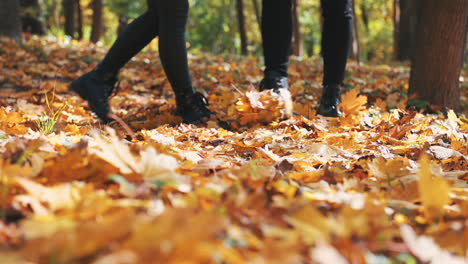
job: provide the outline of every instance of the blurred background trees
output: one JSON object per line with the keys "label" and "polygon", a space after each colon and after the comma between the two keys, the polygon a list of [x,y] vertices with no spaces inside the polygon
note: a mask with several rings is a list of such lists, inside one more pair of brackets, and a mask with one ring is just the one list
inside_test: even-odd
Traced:
{"label": "blurred background trees", "polygon": [[19,2],[15,0],[2,0],[0,3],[0,35],[1,35],[17,39],[21,38],[21,22],[19,14]]}
{"label": "blurred background trees", "polygon": [[[35,34],[50,34],[61,38],[68,36],[74,39],[83,39],[110,45],[122,29],[135,18],[144,12],[146,7],[146,0],[2,0],[2,4],[19,2],[21,19],[23,32]],[[260,19],[262,0],[191,0],[191,11],[188,28],[188,38],[191,49],[205,51],[217,54],[240,54],[261,55]],[[414,36],[417,8],[411,8],[418,0],[354,0],[357,32],[355,43],[361,49],[358,56],[355,51],[353,57],[365,61],[388,61],[394,58],[407,60]],[[294,45],[293,54],[308,57],[320,54],[320,41],[321,21],[319,0],[293,0],[294,22]]]}
{"label": "blurred background trees", "polygon": [[[437,51],[442,57],[436,63],[447,65],[443,70],[459,73],[459,68],[468,65],[467,60],[463,60],[463,54],[468,54],[468,47],[466,43],[468,0],[438,1],[447,8],[451,8],[458,15],[449,20],[446,10],[434,8],[429,12],[427,3],[438,0],[354,0],[355,23],[350,57],[355,60],[365,62],[380,62],[398,61],[407,62],[414,60],[421,62],[413,65],[413,77],[410,92],[417,94],[423,92],[417,86],[428,87],[421,79],[426,79],[424,72],[429,72],[423,66],[434,60],[428,52],[433,53]],[[52,35],[62,39],[66,37],[110,45],[121,31],[135,18],[146,10],[146,0],[1,0],[0,5],[0,35],[21,38],[21,30],[29,34]],[[262,0],[190,0],[191,6],[187,37],[191,53],[200,51],[218,54],[232,54],[262,56],[260,25]],[[321,33],[320,0],[293,0],[294,43],[291,54],[301,57],[320,57],[320,41]],[[457,36],[452,39],[442,38],[447,45],[439,44],[437,49],[427,50],[428,41],[441,40],[436,36],[445,36],[438,25],[443,25],[447,32]],[[451,59],[454,55],[459,57],[444,64],[444,58]],[[149,48],[158,49],[154,42]],[[431,69],[431,74],[435,75],[436,69]],[[458,84],[458,80],[450,80],[454,84]],[[456,45],[446,41],[457,41]],[[452,97],[458,93],[449,93]],[[437,95],[437,90],[431,94]]]}

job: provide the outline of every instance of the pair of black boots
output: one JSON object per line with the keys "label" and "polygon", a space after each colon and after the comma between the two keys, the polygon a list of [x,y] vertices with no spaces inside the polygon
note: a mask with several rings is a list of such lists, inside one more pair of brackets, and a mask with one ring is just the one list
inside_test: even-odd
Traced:
{"label": "pair of black boots", "polygon": [[[340,100],[340,86],[338,85],[329,84],[324,86],[319,108],[318,107],[317,114],[328,117],[338,117],[342,116],[342,114],[338,107]],[[270,73],[261,81],[260,86],[260,91],[271,89],[279,94],[279,89],[289,89],[288,81],[287,77],[274,73]]]}
{"label": "pair of black boots", "polygon": [[[115,89],[117,81],[117,78],[115,74],[108,74],[101,72],[98,65],[97,68],[79,78],[71,83],[71,89],[80,95],[84,100],[88,101],[88,104],[91,109],[103,122],[108,123],[114,120],[109,116],[110,112],[109,99]],[[188,92],[183,94],[176,94],[176,101],[177,107],[176,114],[182,118],[185,123],[194,124],[203,122],[213,114],[208,108],[208,103],[205,97],[201,93],[195,92]]]}
{"label": "pair of black boots", "polygon": [[[103,73],[99,71],[99,66],[97,68],[79,78],[71,83],[71,89],[80,95],[84,100],[88,101],[89,106],[94,113],[107,124],[113,120],[109,115],[110,111],[109,98],[113,94],[117,81],[116,75]],[[176,114],[182,118],[185,123],[191,123],[195,124],[203,122],[213,114],[208,108],[208,103],[205,97],[201,93],[193,92],[194,93],[176,94],[176,101],[177,107]],[[318,114],[329,117],[340,117],[342,114],[338,108],[340,101],[340,85],[325,85],[318,110]],[[279,94],[279,89],[289,89],[287,77],[274,74],[269,74],[260,82],[260,91],[271,89]]]}

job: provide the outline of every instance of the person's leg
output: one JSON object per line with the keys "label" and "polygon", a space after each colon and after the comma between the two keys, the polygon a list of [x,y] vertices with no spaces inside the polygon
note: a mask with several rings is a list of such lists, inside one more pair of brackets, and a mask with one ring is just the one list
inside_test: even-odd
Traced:
{"label": "person's leg", "polygon": [[193,93],[191,78],[188,66],[188,64],[185,31],[188,18],[189,6],[188,0],[158,0],[159,9],[158,10],[158,17],[160,26],[159,49],[161,62],[170,83],[176,94]]}
{"label": "person's leg", "polygon": [[158,0],[159,38],[159,45],[160,59],[168,79],[175,93],[177,106],[177,114],[183,118],[186,123],[196,123],[212,114],[208,109],[206,99],[199,93],[194,92],[188,65],[185,33],[189,10],[189,5],[188,0]]}
{"label": "person's leg", "polygon": [[327,116],[340,116],[341,114],[338,109],[340,88],[344,79],[346,66],[350,44],[352,36],[352,0],[321,0],[323,21],[322,44],[322,49],[324,64],[324,76],[323,81],[324,89],[318,113]]}
{"label": "person's leg", "polygon": [[350,44],[352,39],[352,0],[321,0],[322,2],[323,25],[322,42],[322,47],[324,63],[324,75],[323,84],[325,85],[332,84],[339,85],[343,83]]}
{"label": "person's leg", "polygon": [[263,48],[265,64],[265,78],[261,85],[261,90],[270,89],[283,88],[287,88],[287,83],[289,56],[291,51],[293,26],[292,23],[292,0],[263,0],[262,15],[262,30]]}
{"label": "person's leg", "polygon": [[90,107],[104,123],[112,121],[109,117],[110,109],[108,99],[112,92],[117,79],[116,76],[118,72],[127,62],[147,45],[158,33],[158,24],[156,8],[154,0],[148,0],[148,11],[130,24],[126,29],[118,38],[109,51],[101,63],[92,71],[82,76],[71,83],[71,89],[77,93],[85,100],[87,100]]}
{"label": "person's leg", "polygon": [[115,76],[124,65],[152,41],[159,34],[159,22],[157,16],[157,8],[155,0],[148,0],[148,11],[130,23],[127,27],[119,36],[110,49],[107,54],[98,67],[98,71],[102,71],[104,73]]}

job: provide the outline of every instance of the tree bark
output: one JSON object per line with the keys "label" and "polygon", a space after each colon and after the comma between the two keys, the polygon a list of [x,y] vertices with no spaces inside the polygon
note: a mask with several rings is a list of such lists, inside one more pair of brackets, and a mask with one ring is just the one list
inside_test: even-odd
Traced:
{"label": "tree bark", "polygon": [[[365,1],[361,1],[361,3],[359,6],[360,12],[361,10],[361,15],[362,23],[364,27],[365,34],[368,35],[370,34],[370,28],[369,13],[369,9],[370,9]],[[374,56],[374,51],[368,48],[364,47],[364,51],[360,54],[367,60],[371,60]]]}
{"label": "tree bark", "polygon": [[468,0],[452,0],[448,1],[432,0],[425,0],[423,5],[421,5],[421,11],[420,24],[418,22],[415,54],[412,65],[410,81],[410,94],[416,98],[423,100],[445,111],[447,108],[457,110],[461,110],[459,77],[463,63],[463,58],[466,41],[468,26]]}
{"label": "tree bark", "polygon": [[90,37],[91,42],[96,43],[100,40],[102,34],[103,28],[103,0],[93,0],[92,5],[93,12],[92,21],[92,26],[91,39]]}
{"label": "tree bark", "polygon": [[293,16],[293,55],[301,57],[303,54],[302,36],[300,26],[299,15],[298,8],[299,4],[299,0],[293,0],[292,14]]}
{"label": "tree bark", "polygon": [[75,3],[76,7],[77,23],[78,23],[77,28],[78,38],[76,39],[82,40],[83,38],[83,17],[81,5],[80,0],[74,0],[76,1]]}
{"label": "tree bark", "polygon": [[0,0],[0,36],[4,36],[9,37],[15,39],[22,39],[21,30],[21,22],[19,10],[19,0]]}
{"label": "tree bark", "polygon": [[260,33],[262,29],[261,28],[261,20],[260,9],[259,5],[258,0],[252,0],[253,5],[255,14],[256,20],[258,24],[260,32],[259,30]]}
{"label": "tree bark", "polygon": [[421,9],[422,0],[394,0],[394,51],[395,59],[401,61],[410,60],[415,48],[416,36],[416,31],[419,18],[420,17],[419,12]]}
{"label": "tree bark", "polygon": [[59,0],[53,0],[52,5],[52,23],[56,30],[58,30],[60,27],[60,7]]}
{"label": "tree bark", "polygon": [[248,42],[246,29],[244,11],[244,7],[243,0],[236,0],[237,15],[238,17],[239,32],[241,41],[241,54],[244,55],[248,55]]}
{"label": "tree bark", "polygon": [[352,34],[353,42],[352,40],[351,50],[350,54],[352,59],[356,60],[358,63],[359,65],[360,61],[360,48],[359,35],[357,21],[356,16],[357,18],[356,13],[355,0],[353,0],[353,4],[352,2],[353,8],[353,30]]}
{"label": "tree bark", "polygon": [[75,18],[76,2],[73,0],[63,0],[63,11],[65,19],[65,23],[64,27],[65,35],[67,35],[73,38],[74,38],[75,32]]}

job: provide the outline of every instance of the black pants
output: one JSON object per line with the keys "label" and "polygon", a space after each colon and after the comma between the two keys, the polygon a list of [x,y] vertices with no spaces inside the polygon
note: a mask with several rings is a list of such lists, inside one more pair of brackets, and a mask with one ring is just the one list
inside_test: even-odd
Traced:
{"label": "black pants", "polygon": [[[322,53],[324,61],[324,77],[323,81],[324,85],[333,84],[341,84],[344,79],[346,65],[352,34],[352,0],[321,0],[323,21],[322,44]],[[287,76],[288,68],[288,58],[291,50],[292,30],[292,0],[263,0],[262,23],[262,29],[263,45],[266,69],[265,74],[267,75],[273,72],[278,73],[283,76]]]}
{"label": "black pants", "polygon": [[189,9],[189,5],[188,0],[148,0],[148,11],[133,21],[118,38],[111,48],[106,56],[101,63],[98,68],[102,72],[115,75],[127,62],[147,45],[156,37],[159,36],[159,45],[160,59],[169,81],[176,94],[192,92],[192,84],[188,66],[185,32]]}

